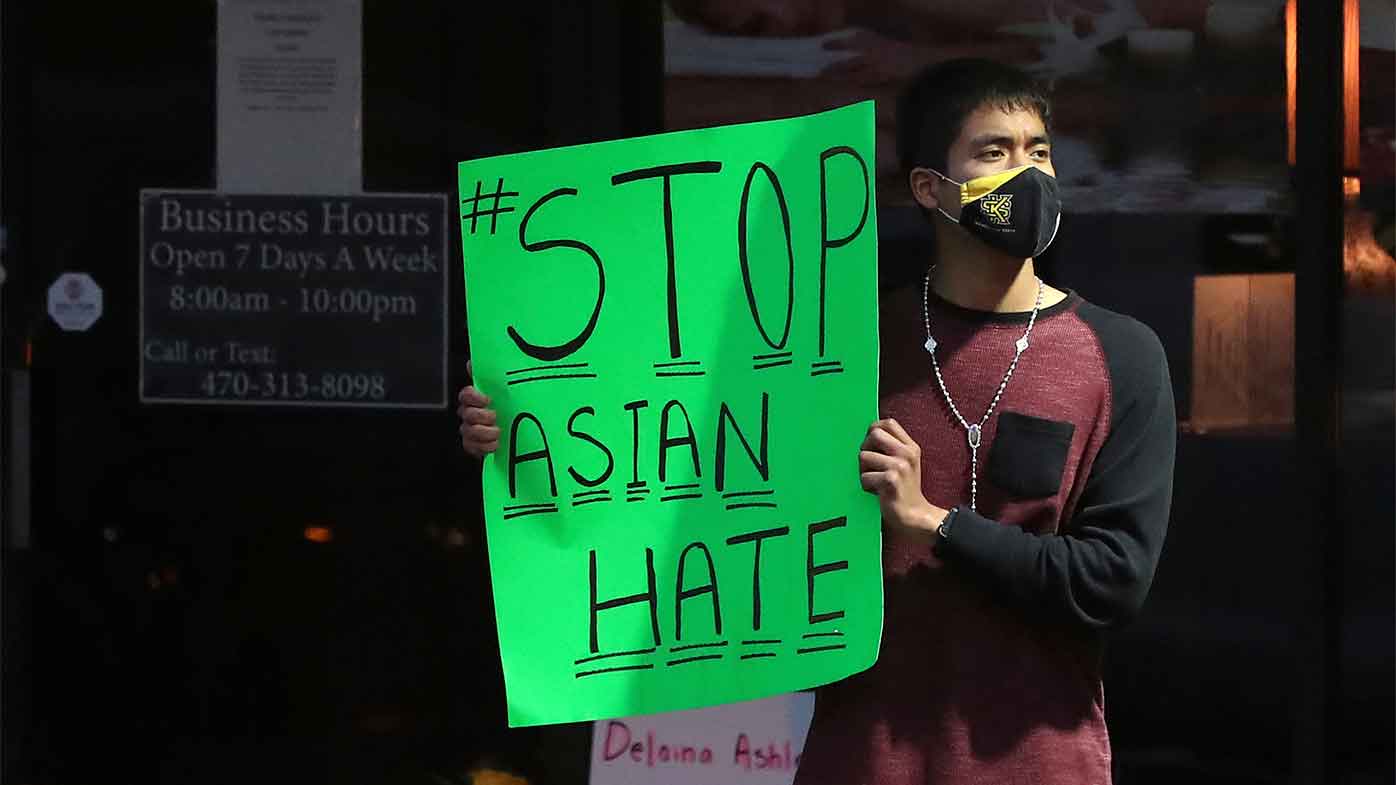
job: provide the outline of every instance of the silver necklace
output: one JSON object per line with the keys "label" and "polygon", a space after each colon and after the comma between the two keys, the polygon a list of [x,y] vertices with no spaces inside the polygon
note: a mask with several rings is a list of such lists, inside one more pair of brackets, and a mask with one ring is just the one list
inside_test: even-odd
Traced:
{"label": "silver necklace", "polygon": [[1015,355],[990,404],[978,423],[972,424],[968,423],[957,407],[944,382],[935,353],[938,344],[931,334],[929,311],[929,288],[931,277],[937,266],[932,265],[927,271],[923,285],[923,317],[927,336],[924,347],[930,356],[936,379],[950,411],[966,431],[966,439],[971,451],[971,490],[970,509],[976,511],[977,497],[977,453],[982,441],[982,429],[995,409],[1022,355],[1029,346],[1029,339],[1041,306],[1043,297],[1043,284],[1040,278],[1035,277],[1037,284],[1036,300],[1024,335],[1015,343]]}

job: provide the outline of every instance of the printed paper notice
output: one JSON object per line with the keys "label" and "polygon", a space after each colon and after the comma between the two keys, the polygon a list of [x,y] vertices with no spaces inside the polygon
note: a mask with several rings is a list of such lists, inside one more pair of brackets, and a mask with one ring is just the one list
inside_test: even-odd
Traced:
{"label": "printed paper notice", "polygon": [[231,193],[358,193],[361,189],[361,120],[362,8],[359,0],[218,0],[218,190]]}

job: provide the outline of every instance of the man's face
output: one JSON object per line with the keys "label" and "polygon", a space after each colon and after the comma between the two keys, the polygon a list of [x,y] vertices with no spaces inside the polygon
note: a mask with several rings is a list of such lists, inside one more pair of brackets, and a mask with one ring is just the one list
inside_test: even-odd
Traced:
{"label": "man's face", "polygon": [[[1035,111],[1025,109],[1008,111],[990,106],[983,106],[971,113],[963,124],[959,135],[949,148],[945,175],[960,182],[1031,164],[1054,177],[1056,173],[1052,164],[1050,141],[1041,118]],[[959,187],[936,176],[925,169],[919,168],[912,171],[911,180],[913,195],[922,206],[932,210],[938,205],[954,218],[960,215]]]}
{"label": "man's face", "polygon": [[778,37],[815,35],[839,29],[845,24],[846,14],[844,0],[670,0],[674,11],[684,20],[718,33]]}

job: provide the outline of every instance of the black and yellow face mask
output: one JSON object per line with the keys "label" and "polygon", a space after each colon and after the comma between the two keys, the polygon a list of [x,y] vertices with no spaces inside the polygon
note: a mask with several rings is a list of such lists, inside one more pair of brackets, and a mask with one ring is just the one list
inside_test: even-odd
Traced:
{"label": "black and yellow face mask", "polygon": [[1054,239],[1060,224],[1061,201],[1056,180],[1035,166],[1028,165],[960,182],[932,169],[928,170],[960,188],[961,213],[958,221],[941,208],[937,208],[946,218],[960,225],[987,245],[1012,256],[1024,258],[1035,257],[1044,252]]}

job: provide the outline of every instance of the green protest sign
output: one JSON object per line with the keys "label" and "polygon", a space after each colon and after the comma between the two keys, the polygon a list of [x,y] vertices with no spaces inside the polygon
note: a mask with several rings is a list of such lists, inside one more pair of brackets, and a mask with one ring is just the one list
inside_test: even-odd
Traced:
{"label": "green protest sign", "polygon": [[875,497],[860,490],[856,452],[876,415],[878,366],[873,104],[867,102],[807,117],[674,133],[476,160],[458,165],[467,311],[475,380],[499,412],[501,444],[483,466],[488,546],[511,726],[653,713],[750,699],[828,683],[868,668],[877,658],[882,622],[879,513]]}

